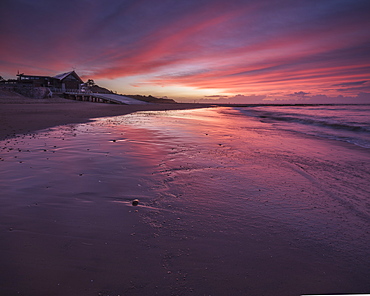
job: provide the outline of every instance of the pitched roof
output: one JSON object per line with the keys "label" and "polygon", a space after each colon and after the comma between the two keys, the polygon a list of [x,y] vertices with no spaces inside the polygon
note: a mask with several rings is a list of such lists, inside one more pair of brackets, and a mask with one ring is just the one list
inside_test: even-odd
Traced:
{"label": "pitched roof", "polygon": [[60,80],[62,80],[68,76],[72,74],[74,76],[81,81],[82,84],[83,82],[79,76],[77,75],[75,71],[69,71],[71,72],[67,72],[65,73],[59,74],[53,77],[54,78]]}

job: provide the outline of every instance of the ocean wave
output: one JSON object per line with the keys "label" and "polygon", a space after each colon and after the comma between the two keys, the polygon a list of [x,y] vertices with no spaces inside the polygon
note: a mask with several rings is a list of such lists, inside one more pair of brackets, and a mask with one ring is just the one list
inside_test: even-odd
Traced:
{"label": "ocean wave", "polygon": [[262,122],[273,124],[274,127],[282,129],[305,134],[349,143],[366,148],[370,148],[370,121],[367,119],[370,118],[370,111],[368,108],[354,107],[346,109],[342,106],[331,106],[327,108],[319,107],[285,106],[283,107],[279,106],[275,107],[265,106],[267,107],[243,108],[235,108],[245,116],[253,117]]}
{"label": "ocean wave", "polygon": [[246,115],[256,117],[265,120],[272,120],[290,122],[298,123],[302,124],[320,126],[332,128],[337,129],[343,129],[356,132],[361,132],[370,133],[370,126],[365,126],[360,123],[356,122],[341,122],[332,118],[317,117],[305,115],[306,114],[293,113],[271,112],[259,110],[240,110]]}
{"label": "ocean wave", "polygon": [[354,124],[347,123],[335,122],[334,120],[326,119],[308,118],[296,117],[280,115],[269,114],[267,115],[265,114],[258,117],[263,118],[267,118],[280,121],[294,122],[303,124],[314,125],[318,126],[316,125],[338,129],[343,129],[351,131],[360,132],[370,132],[370,129],[367,127]]}

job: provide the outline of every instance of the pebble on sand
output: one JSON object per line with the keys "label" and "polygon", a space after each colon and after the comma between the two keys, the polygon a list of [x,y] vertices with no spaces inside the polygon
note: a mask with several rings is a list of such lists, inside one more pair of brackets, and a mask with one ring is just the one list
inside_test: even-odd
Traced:
{"label": "pebble on sand", "polygon": [[134,199],[132,202],[133,207],[134,206],[137,206],[139,204],[139,200],[138,199]]}

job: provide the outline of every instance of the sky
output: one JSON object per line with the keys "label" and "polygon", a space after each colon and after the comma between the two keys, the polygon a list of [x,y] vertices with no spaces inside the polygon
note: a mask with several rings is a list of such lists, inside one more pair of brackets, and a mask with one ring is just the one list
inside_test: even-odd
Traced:
{"label": "sky", "polygon": [[0,0],[0,75],[7,79],[14,79],[18,71],[30,75],[54,75],[74,70],[85,80],[92,79],[99,85],[122,94],[137,94],[171,98],[179,102],[184,101],[234,103],[370,103],[370,0],[100,0]]}

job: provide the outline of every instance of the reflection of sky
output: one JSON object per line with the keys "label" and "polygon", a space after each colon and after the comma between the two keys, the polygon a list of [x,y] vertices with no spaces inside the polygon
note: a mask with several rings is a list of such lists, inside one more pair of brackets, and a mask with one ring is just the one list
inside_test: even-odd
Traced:
{"label": "reflection of sky", "polygon": [[322,94],[332,96],[354,96],[361,92],[370,92],[369,75],[369,14],[370,4],[367,0],[281,1],[266,0],[262,1],[220,0],[156,1],[155,5],[149,0],[133,1],[55,1],[38,0],[32,1],[15,0],[2,2],[0,12],[1,35],[0,60],[1,75],[12,79],[17,71],[34,74],[51,75],[74,69],[86,79],[91,78],[103,85],[122,93],[136,93],[194,98],[220,94],[235,95],[270,95],[278,93],[282,98],[301,91],[316,95]]}

